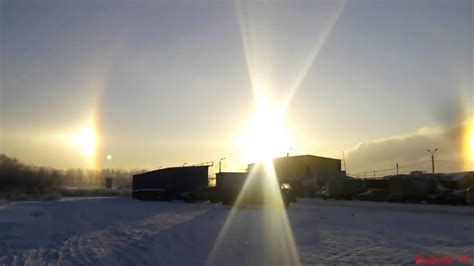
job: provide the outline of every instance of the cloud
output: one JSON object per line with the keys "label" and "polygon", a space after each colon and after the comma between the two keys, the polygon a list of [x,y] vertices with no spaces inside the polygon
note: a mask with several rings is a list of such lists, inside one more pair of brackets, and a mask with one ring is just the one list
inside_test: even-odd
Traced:
{"label": "cloud", "polygon": [[[431,170],[430,155],[426,150],[438,148],[435,159],[452,162],[437,162],[437,171],[444,171],[449,172],[465,170],[466,165],[453,163],[454,162],[463,162],[465,158],[464,138],[467,131],[468,122],[464,122],[451,127],[433,128],[425,127],[420,129],[415,133],[399,137],[392,137],[365,142],[359,144],[348,153],[347,158],[347,167],[349,173],[354,173],[384,169],[394,168],[397,163],[401,166],[419,163],[421,164],[411,167],[403,168],[401,172],[405,172],[417,169],[422,170]],[[393,174],[395,170],[377,173],[377,175],[386,175]]]}

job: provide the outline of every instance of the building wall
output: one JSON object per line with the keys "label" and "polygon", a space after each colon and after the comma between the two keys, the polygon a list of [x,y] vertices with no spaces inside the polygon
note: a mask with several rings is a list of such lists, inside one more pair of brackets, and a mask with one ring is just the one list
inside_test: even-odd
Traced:
{"label": "building wall", "polygon": [[166,190],[175,195],[179,195],[180,193],[192,191],[200,187],[207,186],[208,184],[208,166],[193,166],[189,167],[181,167],[167,168],[139,174],[133,176],[132,188],[133,190],[152,189],[161,189]]}
{"label": "building wall", "polygon": [[[277,158],[273,161],[276,173],[280,181],[285,181],[296,178],[307,179],[311,179],[320,177],[325,179],[329,176],[338,175],[342,174],[341,167],[341,160],[309,155],[305,155],[301,156],[296,156]],[[255,167],[254,163],[249,166],[249,171]]]}

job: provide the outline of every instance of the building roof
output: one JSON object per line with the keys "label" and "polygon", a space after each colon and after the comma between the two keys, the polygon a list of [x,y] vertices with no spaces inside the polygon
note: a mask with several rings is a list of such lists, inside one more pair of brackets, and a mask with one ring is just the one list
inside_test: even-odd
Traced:
{"label": "building roof", "polygon": [[[298,155],[294,156],[287,156],[283,157],[273,158],[273,161],[278,160],[292,159],[305,158],[305,157],[321,159],[328,160],[343,161],[340,159],[338,159],[326,157],[311,155]],[[253,163],[248,164],[250,165],[258,164],[260,162],[257,162]]]}
{"label": "building roof", "polygon": [[161,172],[174,170],[181,169],[186,169],[186,170],[194,168],[207,168],[210,166],[208,165],[201,165],[197,166],[189,166],[171,167],[158,169],[142,173],[134,175],[134,176],[150,174],[150,173]]}
{"label": "building roof", "polygon": [[215,173],[218,174],[247,174],[247,172],[217,172],[219,173]]}

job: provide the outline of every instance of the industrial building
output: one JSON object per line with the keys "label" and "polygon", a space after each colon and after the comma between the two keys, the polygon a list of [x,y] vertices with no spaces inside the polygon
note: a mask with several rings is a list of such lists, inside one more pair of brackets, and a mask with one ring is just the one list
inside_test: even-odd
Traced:
{"label": "industrial building", "polygon": [[[295,179],[326,179],[329,177],[334,176],[345,175],[341,168],[341,160],[337,159],[322,157],[311,155],[302,155],[298,156],[291,156],[276,158],[273,161],[274,168],[277,176],[280,182],[286,182]],[[256,167],[257,164],[248,164],[248,170],[249,172]]]}
{"label": "industrial building", "polygon": [[[164,200],[179,199],[182,193],[195,191],[199,188],[209,186],[208,173],[208,168],[212,165],[198,165],[200,166],[175,167],[160,169],[140,174],[134,175],[132,183],[132,194],[133,198],[142,199],[155,199]],[[309,182],[314,185],[309,186],[314,190],[318,189],[323,186],[329,177],[345,176],[345,172],[341,170],[341,160],[310,155],[303,155],[299,156],[291,156],[273,159],[274,167],[279,183],[289,183],[295,191],[300,191],[299,196],[307,196],[308,194],[306,183]],[[248,173],[252,172],[258,175],[265,175],[260,164],[249,164],[247,173],[219,173],[217,176],[217,186],[225,180],[226,183],[239,182],[246,179],[241,176],[247,176]]]}
{"label": "industrial building", "polygon": [[199,188],[208,186],[208,171],[209,165],[200,166],[174,167],[156,170],[140,174],[134,175],[132,183],[132,192],[133,198],[142,199],[146,198],[167,200],[174,199],[179,199],[181,193],[193,191]]}

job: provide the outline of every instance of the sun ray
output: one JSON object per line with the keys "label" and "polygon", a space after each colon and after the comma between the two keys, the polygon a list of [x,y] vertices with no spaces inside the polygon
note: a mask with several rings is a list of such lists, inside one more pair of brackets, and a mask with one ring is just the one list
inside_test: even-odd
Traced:
{"label": "sun ray", "polygon": [[[256,43],[257,36],[256,34],[255,25],[252,24],[253,18],[248,15],[248,8],[243,4],[247,2],[236,1],[235,7],[237,15],[241,38],[248,71],[254,95],[256,98],[260,92],[259,91],[264,91],[271,87],[271,80],[265,74],[270,66],[265,64],[261,58],[259,58],[260,54],[256,51],[258,43]],[[336,1],[337,8],[333,15],[328,20],[323,29],[318,35],[318,37],[301,68],[297,75],[293,79],[292,85],[286,89],[288,92],[286,96],[283,100],[282,106],[286,109],[290,103],[294,95],[300,86],[307,74],[309,70],[316,60],[322,48],[326,42],[329,36],[344,10],[347,1],[343,0],[341,1]],[[266,50],[271,49],[271,40],[268,40],[268,45],[264,46]]]}
{"label": "sun ray", "polygon": [[294,80],[293,85],[290,87],[288,96],[286,98],[285,104],[285,108],[287,108],[296,92],[305,78],[309,70],[316,60],[322,48],[326,42],[329,36],[340,17],[346,5],[347,1],[341,1],[336,11],[329,21],[328,21],[320,35],[320,36],[315,43],[301,70],[297,76]]}
{"label": "sun ray", "polygon": [[236,217],[242,210],[236,206],[241,206],[243,200],[255,191],[250,188],[258,182],[263,182],[262,189],[265,204],[269,206],[263,208],[263,226],[264,230],[262,234],[264,241],[269,246],[261,247],[262,251],[266,250],[271,252],[261,254],[263,258],[263,264],[276,265],[300,265],[300,260],[291,228],[281,194],[280,186],[274,169],[272,160],[259,164],[250,171],[244,185],[223,225],[215,242],[212,250],[207,260],[207,265],[217,265],[221,263],[223,251],[223,243],[232,233],[233,227],[238,225],[234,223]]}
{"label": "sun ray", "polygon": [[[253,22],[255,18],[248,14],[247,2],[237,1],[236,10],[245,58],[255,101],[256,114],[252,123],[239,140],[238,145],[245,158],[249,162],[263,162],[249,171],[247,179],[237,198],[234,206],[239,206],[250,191],[255,182],[264,182],[263,190],[264,202],[273,207],[264,209],[264,229],[263,236],[269,245],[261,248],[269,248],[272,252],[267,259],[266,264],[300,265],[300,261],[294,238],[283,201],[279,182],[271,159],[276,156],[285,154],[294,145],[294,141],[284,125],[284,117],[291,100],[314,63],[334,26],[339,19],[346,3],[341,1],[335,13],[325,26],[297,75],[292,80],[291,87],[285,88],[288,93],[283,99],[277,100],[273,99],[272,91],[274,79],[269,74],[269,69],[276,58],[268,58],[268,50],[272,49],[271,42],[261,47],[265,48],[264,56],[254,49],[262,43],[255,43],[258,36]],[[207,265],[213,265],[219,262],[217,258],[221,253],[223,241],[232,231],[236,216],[241,210],[233,206],[226,219],[215,242],[207,261]]]}

